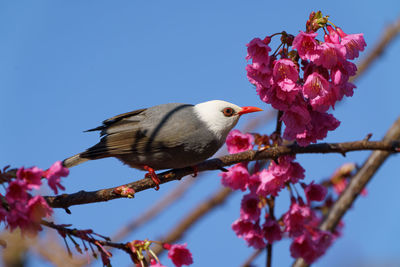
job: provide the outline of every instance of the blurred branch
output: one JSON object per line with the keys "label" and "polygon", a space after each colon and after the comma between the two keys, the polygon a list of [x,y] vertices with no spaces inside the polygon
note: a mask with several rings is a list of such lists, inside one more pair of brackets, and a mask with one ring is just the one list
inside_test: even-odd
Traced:
{"label": "blurred branch", "polygon": [[6,230],[1,233],[1,239],[6,241],[7,245],[1,249],[2,253],[2,262],[1,266],[10,267],[20,267],[27,266],[27,253],[29,249],[29,243],[33,243],[38,242],[36,238],[27,239],[22,237],[22,233],[18,230],[11,232]]}
{"label": "blurred branch", "polygon": [[[201,218],[211,210],[215,207],[225,202],[226,199],[230,196],[233,191],[229,188],[223,187],[208,199],[193,209],[193,211],[186,215],[186,216],[166,237],[158,239],[164,243],[173,243],[181,238],[185,232],[197,222]],[[164,251],[161,246],[157,246],[153,250],[157,255]]]}
{"label": "blurred branch", "polygon": [[251,255],[250,256],[241,266],[244,267],[250,267],[252,262],[260,255],[263,250],[261,249],[257,249],[259,250],[255,250],[253,254]]}
{"label": "blurred branch", "polygon": [[[373,151],[358,172],[354,175],[349,184],[334,204],[330,209],[327,215],[321,223],[319,228],[325,231],[329,231],[333,232],[339,222],[347,211],[353,204],[356,199],[363,189],[372,178],[375,173],[384,162],[392,153],[389,151]],[[387,132],[382,142],[386,142],[390,140],[400,140],[400,116]],[[292,266],[297,267],[302,267],[307,266],[303,259],[297,259]]]}
{"label": "blurred branch", "polygon": [[116,233],[112,240],[117,242],[121,240],[126,236],[132,232],[137,228],[149,221],[159,214],[173,203],[182,197],[183,195],[198,179],[187,179],[181,183],[167,194],[167,195],[163,197],[153,205],[142,214],[136,217],[130,222]]}
{"label": "blurred branch", "polygon": [[34,244],[33,247],[34,251],[43,258],[48,261],[55,266],[62,267],[74,267],[87,266],[90,259],[93,259],[90,257],[85,258],[83,257],[71,257],[66,250],[65,247],[60,245],[55,239],[56,235],[51,235],[55,233],[53,232],[47,231],[45,237]]}
{"label": "blurred branch", "polygon": [[378,43],[377,42],[371,52],[369,52],[367,56],[359,63],[357,65],[358,70],[356,75],[350,78],[350,82],[353,82],[359,78],[368,69],[377,58],[381,56],[389,44],[397,37],[400,32],[400,16],[395,22],[387,27],[383,34]]}
{"label": "blurred branch", "polygon": [[[197,165],[198,172],[209,170],[220,170],[227,166],[242,162],[246,162],[258,160],[275,159],[283,155],[296,154],[319,153],[339,153],[343,155],[348,152],[352,151],[369,150],[382,150],[394,152],[398,152],[399,142],[391,142],[387,141],[381,142],[376,142],[363,140],[361,141],[338,143],[326,143],[314,144],[304,147],[299,146],[295,144],[279,146],[258,151],[252,150],[234,154],[227,155],[220,157],[207,160]],[[46,196],[45,198],[51,207],[68,209],[69,206],[91,203],[106,201],[119,198],[128,197],[118,193],[117,187],[90,192],[82,191],[71,194],[64,194],[56,196]],[[193,167],[184,168],[171,170],[158,174],[161,184],[175,180],[179,180],[185,176],[193,173]],[[154,187],[155,185],[151,179],[145,178],[122,186],[130,188],[137,193]]]}

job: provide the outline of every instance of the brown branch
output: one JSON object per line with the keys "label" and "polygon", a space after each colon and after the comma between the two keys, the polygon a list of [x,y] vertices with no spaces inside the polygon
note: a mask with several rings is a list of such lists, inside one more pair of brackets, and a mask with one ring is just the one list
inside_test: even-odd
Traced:
{"label": "brown branch", "polygon": [[[381,150],[394,152],[398,152],[399,142],[392,142],[388,141],[382,142],[376,142],[364,140],[360,141],[339,143],[327,143],[313,144],[306,147],[302,147],[295,144],[275,147],[259,151],[252,150],[220,157],[208,160],[201,163],[197,166],[199,172],[210,170],[217,170],[223,167],[242,162],[246,162],[258,160],[275,159],[280,156],[291,154],[324,153],[339,153],[343,155],[348,152],[352,151],[369,150]],[[116,192],[116,187],[91,192],[81,191],[71,194],[64,194],[56,196],[47,196],[45,197],[50,206],[54,208],[67,208],[71,206],[76,205],[92,203],[106,201],[119,198],[127,197]],[[186,168],[171,170],[158,174],[161,184],[175,180],[179,180],[186,175],[192,174],[194,168],[188,167]],[[145,178],[125,185],[123,185],[132,189],[137,193],[144,190],[152,188],[155,186],[154,182],[150,179]]]}
{"label": "brown branch", "polygon": [[252,266],[251,263],[260,255],[263,250],[261,249],[255,251],[254,252],[251,256],[250,254],[250,257],[240,266],[243,267],[248,267]]}
{"label": "brown branch", "polygon": [[[348,185],[338,199],[330,209],[327,215],[321,223],[319,228],[325,231],[329,231],[333,232],[339,222],[361,192],[379,168],[392,153],[389,151],[373,151],[371,154],[359,170],[353,177]],[[400,118],[398,118],[388,131],[382,141],[386,142],[390,140],[400,140]],[[297,267],[302,267],[307,266],[303,259],[297,259],[292,266]]]}
{"label": "brown branch", "polygon": [[[193,211],[186,215],[186,216],[166,237],[157,239],[164,243],[173,243],[178,240],[181,239],[184,234],[189,228],[193,226],[195,222],[196,222],[206,214],[215,207],[225,202],[226,200],[233,192],[230,188],[223,187],[208,199],[200,204],[196,208],[192,209]],[[161,246],[155,246],[153,250],[157,255],[163,252]]]}
{"label": "brown branch", "polygon": [[400,16],[394,23],[388,26],[379,41],[374,47],[363,60],[361,63],[357,64],[357,69],[358,67],[357,73],[356,75],[350,78],[350,82],[353,82],[359,78],[367,69],[371,67],[372,63],[381,56],[389,44],[397,37],[400,32]]}

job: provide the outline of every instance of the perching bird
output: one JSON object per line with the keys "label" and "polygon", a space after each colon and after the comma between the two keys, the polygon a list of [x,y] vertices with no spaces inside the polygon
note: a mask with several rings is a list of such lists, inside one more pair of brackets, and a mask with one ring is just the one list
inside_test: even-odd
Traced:
{"label": "perching bird", "polygon": [[100,131],[101,138],[100,142],[83,152],[68,158],[63,161],[64,166],[68,168],[90,160],[113,157],[134,168],[147,170],[157,185],[158,179],[154,172],[156,170],[194,166],[212,156],[223,144],[229,132],[237,123],[241,115],[262,110],[256,107],[240,107],[231,103],[219,100],[212,100],[194,105],[177,103],[163,104],[118,115],[104,121],[102,125],[89,131]]}

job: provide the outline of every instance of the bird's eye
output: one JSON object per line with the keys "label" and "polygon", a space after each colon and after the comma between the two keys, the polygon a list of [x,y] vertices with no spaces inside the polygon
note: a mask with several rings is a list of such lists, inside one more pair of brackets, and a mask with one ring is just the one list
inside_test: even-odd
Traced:
{"label": "bird's eye", "polygon": [[224,111],[222,111],[224,115],[224,116],[229,117],[231,117],[235,113],[233,109],[229,107],[226,108],[222,110]]}

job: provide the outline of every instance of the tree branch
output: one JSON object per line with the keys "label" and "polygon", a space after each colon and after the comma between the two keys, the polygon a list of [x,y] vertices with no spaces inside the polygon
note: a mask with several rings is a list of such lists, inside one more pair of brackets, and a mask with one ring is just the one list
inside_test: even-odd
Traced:
{"label": "tree branch", "polygon": [[[164,243],[173,243],[182,238],[185,232],[196,222],[211,210],[215,207],[225,202],[226,200],[233,192],[229,187],[223,187],[213,195],[199,205],[193,209],[193,211],[186,215],[180,222],[167,236],[163,238],[159,238],[160,241]],[[153,250],[157,255],[165,251],[161,246],[155,246]]]}
{"label": "tree branch", "polygon": [[[371,154],[357,173],[353,177],[348,185],[338,199],[330,209],[327,215],[321,223],[319,228],[325,231],[329,231],[333,232],[339,222],[361,192],[379,168],[392,152],[388,151],[373,151]],[[383,139],[383,143],[389,140],[400,140],[400,118],[398,118],[391,127]],[[298,259],[294,262],[293,267],[305,267],[307,265],[303,259]]]}
{"label": "tree branch", "polygon": [[[295,144],[275,147],[258,151],[252,150],[211,159],[198,164],[197,168],[199,172],[210,170],[217,170],[223,167],[242,162],[247,162],[256,160],[275,159],[281,156],[291,154],[326,153],[339,153],[343,155],[348,152],[352,151],[369,150],[381,150],[393,152],[398,152],[399,142],[384,141],[378,142],[363,140],[361,141],[338,143],[327,143],[313,144],[306,147],[302,147]],[[117,192],[115,187],[91,192],[81,191],[71,194],[64,194],[56,196],[46,196],[45,198],[51,207],[56,208],[62,208],[66,209],[71,206],[76,205],[108,201],[114,199],[128,197]],[[158,174],[161,184],[175,180],[179,180],[186,175],[192,174],[194,168],[187,167],[185,168],[171,170]],[[155,186],[154,182],[150,179],[145,178],[125,185],[123,185],[132,189],[137,193]]]}
{"label": "tree branch", "polygon": [[359,78],[372,64],[374,62],[381,56],[389,44],[394,41],[395,38],[399,35],[400,31],[400,16],[394,23],[388,26],[379,41],[368,54],[367,56],[363,58],[362,62],[357,64],[357,75],[350,77],[350,82],[353,82]]}

